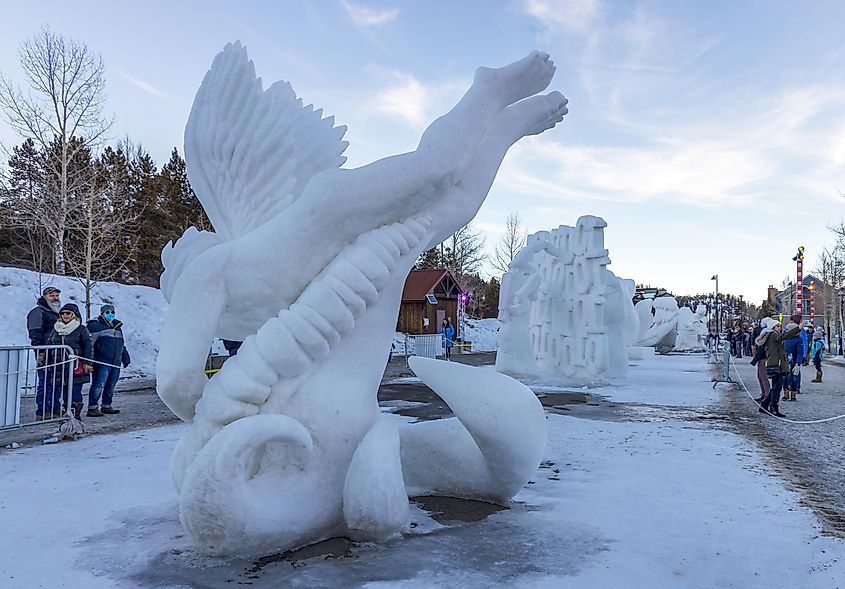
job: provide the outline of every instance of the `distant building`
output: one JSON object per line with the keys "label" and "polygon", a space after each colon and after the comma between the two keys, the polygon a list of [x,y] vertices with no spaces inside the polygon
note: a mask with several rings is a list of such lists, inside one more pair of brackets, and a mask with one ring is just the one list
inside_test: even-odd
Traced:
{"label": "distant building", "polygon": [[767,299],[770,304],[775,305],[776,299],[778,293],[778,289],[772,285],[769,285],[767,293]]}
{"label": "distant building", "polygon": [[458,298],[464,292],[453,274],[448,269],[430,269],[428,270],[413,270],[409,273],[404,286],[396,330],[404,333],[417,334],[438,334],[443,318],[448,317],[457,331]]}
{"label": "distant building", "polygon": [[653,287],[645,285],[636,285],[635,293],[632,300],[635,304],[640,301],[646,299],[654,299],[659,297],[672,296],[666,289],[658,287]]}
{"label": "distant building", "polygon": [[[802,306],[803,319],[810,319],[811,311],[810,283],[814,286],[815,312],[814,317],[816,324],[820,324],[824,321],[827,289],[833,288],[823,283],[820,279],[812,274],[803,275]],[[776,312],[786,317],[796,312],[797,308],[797,290],[794,283],[790,283],[785,289],[778,291],[774,296],[774,304]],[[769,286],[769,293],[771,299],[773,287]]]}

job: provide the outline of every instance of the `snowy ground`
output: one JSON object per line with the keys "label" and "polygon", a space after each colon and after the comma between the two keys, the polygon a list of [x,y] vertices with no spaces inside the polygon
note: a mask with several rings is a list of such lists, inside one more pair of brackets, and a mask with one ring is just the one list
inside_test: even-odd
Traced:
{"label": "snowy ground", "polygon": [[[588,404],[549,412],[550,439],[542,466],[509,509],[493,513],[477,522],[436,522],[426,511],[414,509],[415,528],[388,545],[359,545],[338,541],[285,558],[270,558],[254,562],[226,562],[202,558],[191,549],[178,523],[176,497],[167,475],[168,459],[184,426],[169,426],[121,434],[92,437],[72,443],[0,453],[0,528],[8,542],[0,555],[0,586],[19,587],[85,587],[230,587],[247,582],[254,587],[576,587],[581,588],[638,587],[845,588],[845,542],[820,535],[818,521],[767,467],[756,448],[745,439],[712,427],[721,393],[711,389],[707,367],[702,356],[651,357],[635,367],[624,385],[589,390]],[[566,393],[546,385],[544,400]]]}

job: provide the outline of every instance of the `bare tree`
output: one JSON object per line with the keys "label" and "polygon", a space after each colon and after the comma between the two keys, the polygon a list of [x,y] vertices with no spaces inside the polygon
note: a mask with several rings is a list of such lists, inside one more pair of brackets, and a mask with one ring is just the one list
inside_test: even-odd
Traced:
{"label": "bare tree", "polygon": [[102,140],[112,123],[103,118],[105,95],[105,79],[102,58],[92,53],[84,43],[54,33],[46,26],[35,36],[21,45],[19,53],[21,66],[30,88],[25,92],[15,85],[4,75],[0,74],[0,106],[8,122],[22,137],[34,139],[44,152],[56,153],[47,161],[54,181],[49,183],[39,206],[21,211],[21,217],[28,217],[33,226],[41,226],[51,239],[56,272],[65,273],[65,241],[69,227],[71,212],[77,204],[76,196],[84,187],[84,181],[71,173],[72,165],[81,150],[90,150]]}
{"label": "bare tree", "polygon": [[91,317],[91,296],[97,282],[123,278],[131,258],[125,255],[125,242],[129,237],[140,214],[125,206],[121,206],[127,197],[125,186],[101,164],[95,164],[80,206],[73,211],[69,229],[75,245],[66,252],[66,263],[73,276],[81,283],[85,291],[85,309],[86,319]]}
{"label": "bare tree", "polygon": [[517,254],[526,244],[527,236],[523,230],[521,224],[521,220],[518,212],[512,212],[507,217],[505,230],[500,236],[498,244],[495,249],[492,263],[493,267],[503,273],[508,271],[509,266],[511,262]]}
{"label": "bare tree", "polygon": [[445,247],[443,257],[446,266],[459,280],[466,275],[476,272],[485,259],[484,250],[484,237],[472,228],[470,223],[460,229],[444,242],[450,244]]}

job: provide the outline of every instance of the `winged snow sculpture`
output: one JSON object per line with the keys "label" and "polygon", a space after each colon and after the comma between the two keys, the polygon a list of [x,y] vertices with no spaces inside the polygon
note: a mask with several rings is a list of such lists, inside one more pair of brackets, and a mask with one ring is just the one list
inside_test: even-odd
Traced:
{"label": "winged snow sculpture", "polygon": [[[377,540],[402,531],[408,520],[408,494],[439,494],[503,502],[509,500],[535,471],[545,446],[546,427],[541,405],[525,385],[497,373],[415,357],[411,367],[448,402],[456,418],[399,427],[379,413],[376,395],[394,331],[404,281],[417,256],[471,220],[486,197],[506,151],[519,139],[555,127],[567,112],[566,99],[558,92],[536,95],[548,86],[556,70],[548,55],[536,52],[501,69],[479,68],[470,89],[450,112],[436,120],[424,133],[417,149],[355,169],[342,169],[345,129],[298,99],[288,83],[279,82],[264,90],[244,49],[236,42],[217,55],[197,94],[184,134],[189,179],[214,227],[213,233],[191,229],[163,251],[162,289],[170,304],[157,364],[157,392],[174,413],[191,425],[174,452],[171,473],[180,495],[180,519],[198,546],[208,553],[230,555],[289,549],[338,535]],[[214,336],[245,343],[210,381],[202,374],[207,351]]]}

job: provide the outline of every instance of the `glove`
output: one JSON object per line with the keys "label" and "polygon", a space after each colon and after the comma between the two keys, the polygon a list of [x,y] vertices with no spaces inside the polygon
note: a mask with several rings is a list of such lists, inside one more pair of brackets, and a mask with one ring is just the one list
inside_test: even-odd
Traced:
{"label": "glove", "polygon": [[45,363],[46,358],[44,352],[39,352],[37,355],[37,362],[38,366],[43,366]]}

